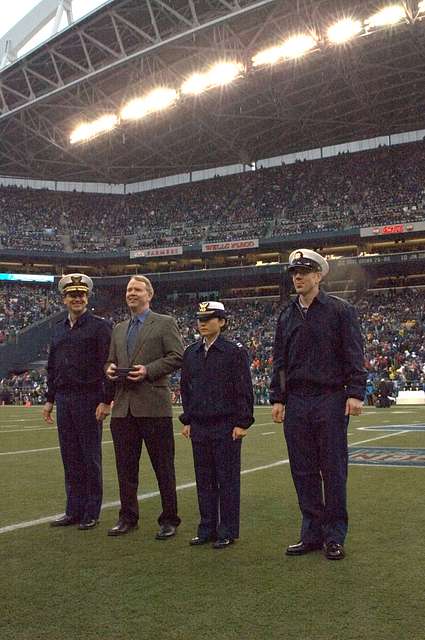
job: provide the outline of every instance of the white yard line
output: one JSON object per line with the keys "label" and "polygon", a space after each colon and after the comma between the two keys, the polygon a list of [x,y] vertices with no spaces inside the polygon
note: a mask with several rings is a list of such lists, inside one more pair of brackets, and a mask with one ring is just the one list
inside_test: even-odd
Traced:
{"label": "white yard line", "polygon": [[8,423],[16,423],[32,421],[38,421],[42,419],[40,414],[40,417],[38,416],[23,418],[15,419],[11,418],[7,418]]}
{"label": "white yard line", "polygon": [[[0,528],[0,534],[14,531],[20,529],[28,528],[42,524],[47,524],[63,514],[56,514],[37,519],[10,525]],[[290,463],[288,459],[284,459],[276,462],[241,471],[242,475],[244,475],[273,468]],[[402,431],[372,438],[354,443],[348,446],[354,446],[377,440],[402,434],[410,432],[408,431]],[[139,495],[138,498],[141,501],[159,496],[159,492],[157,491]],[[177,491],[181,491],[193,488],[196,486],[195,481],[177,486]],[[102,510],[109,508],[120,506],[120,501],[113,501],[102,504]],[[361,465],[353,465],[353,467],[358,466],[363,466]]]}
{"label": "white yard line", "polygon": [[375,437],[364,440],[354,443],[349,443],[349,448],[358,445],[387,438],[390,437],[394,437],[398,435],[406,434],[407,433],[412,433],[408,430],[403,430],[405,431],[391,432],[391,433]]}
{"label": "white yard line", "polygon": [[15,433],[22,433],[30,431],[34,431],[51,430],[51,431],[56,433],[56,429],[51,427],[25,427],[22,429],[0,429],[0,434]]}
{"label": "white yard line", "polygon": [[[24,450],[14,451],[2,452],[1,451],[0,456],[5,456],[25,454],[42,452],[59,450],[59,446],[54,446],[56,447],[49,447],[36,449]],[[107,440],[102,442],[102,444],[110,444],[114,441],[110,440]]]}

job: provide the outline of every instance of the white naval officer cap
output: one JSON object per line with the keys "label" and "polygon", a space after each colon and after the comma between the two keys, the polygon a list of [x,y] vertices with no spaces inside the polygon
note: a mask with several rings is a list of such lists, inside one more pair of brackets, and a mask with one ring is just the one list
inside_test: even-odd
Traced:
{"label": "white naval officer cap", "polygon": [[324,278],[329,272],[329,265],[326,259],[315,251],[308,249],[297,249],[292,252],[289,257],[289,263],[288,272],[291,273],[297,268],[302,268],[322,273]]}
{"label": "white naval officer cap", "polygon": [[62,277],[59,282],[58,285],[59,292],[63,295],[73,292],[81,292],[85,293],[89,295],[92,291],[93,287],[93,283],[92,279],[88,276],[84,274],[78,273],[72,273],[74,274],[69,274]]}
{"label": "white naval officer cap", "polygon": [[221,302],[212,301],[208,301],[199,303],[198,311],[197,311],[196,315],[199,320],[207,320],[214,317],[222,318],[226,319],[226,312],[224,306]]}

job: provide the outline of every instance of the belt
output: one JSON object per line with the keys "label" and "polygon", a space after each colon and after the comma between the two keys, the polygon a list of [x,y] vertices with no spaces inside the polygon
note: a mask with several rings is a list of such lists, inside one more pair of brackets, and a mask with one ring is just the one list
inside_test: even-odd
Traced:
{"label": "belt", "polygon": [[344,386],[340,385],[320,385],[309,383],[298,383],[288,383],[288,392],[293,393],[299,395],[307,395],[316,396],[334,393],[339,392],[344,390]]}

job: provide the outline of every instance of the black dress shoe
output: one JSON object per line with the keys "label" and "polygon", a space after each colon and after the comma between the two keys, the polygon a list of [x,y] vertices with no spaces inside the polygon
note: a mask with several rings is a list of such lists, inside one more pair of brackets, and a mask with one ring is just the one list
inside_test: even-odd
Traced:
{"label": "black dress shoe", "polygon": [[332,560],[340,560],[345,557],[345,553],[343,545],[332,541],[324,544],[324,552],[327,559]]}
{"label": "black dress shoe", "polygon": [[219,538],[219,539],[214,542],[213,541],[212,547],[215,549],[222,549],[227,547],[233,544],[234,543],[234,539],[230,538]]}
{"label": "black dress shoe", "polygon": [[160,528],[155,537],[155,539],[160,540],[164,540],[169,538],[175,536],[176,532],[176,527],[172,525],[167,524],[165,525],[161,525]]}
{"label": "black dress shoe", "polygon": [[99,522],[97,519],[92,519],[88,520],[85,520],[81,522],[78,526],[79,531],[80,530],[86,530],[91,529],[97,526]]}
{"label": "black dress shoe", "polygon": [[285,554],[289,556],[298,556],[302,555],[318,550],[322,549],[323,547],[322,543],[306,543],[301,541],[297,543],[287,547]]}
{"label": "black dress shoe", "polygon": [[189,541],[189,545],[192,546],[198,546],[207,544],[210,542],[216,541],[216,537],[214,536],[209,536],[205,537],[195,536]]}
{"label": "black dress shoe", "polygon": [[64,527],[73,525],[78,524],[79,521],[80,520],[72,516],[66,515],[63,516],[51,522],[50,525],[52,527]]}
{"label": "black dress shoe", "polygon": [[127,534],[133,530],[138,528],[138,523],[131,523],[121,520],[119,520],[115,526],[108,530],[107,535],[110,536],[118,536]]}

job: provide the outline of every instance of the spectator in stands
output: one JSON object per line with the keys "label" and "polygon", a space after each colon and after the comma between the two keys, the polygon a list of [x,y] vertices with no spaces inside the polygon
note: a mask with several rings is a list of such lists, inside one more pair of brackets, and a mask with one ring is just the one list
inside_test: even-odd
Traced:
{"label": "spectator in stands", "polygon": [[[408,288],[401,290],[396,289],[363,292],[357,301],[362,332],[365,343],[365,363],[370,383],[375,388],[381,378],[386,376],[393,384],[395,396],[400,390],[422,388],[425,368],[425,300],[421,289]],[[227,336],[245,345],[249,352],[255,400],[256,404],[268,405],[268,390],[271,372],[274,329],[279,308],[278,302],[257,300],[251,301],[226,301],[228,316]],[[19,332],[23,326],[29,326],[29,322],[43,320],[47,315],[63,308],[59,297],[46,287],[27,285],[21,287],[11,283],[0,287],[0,298],[7,301],[3,304],[3,314],[0,306],[0,328],[10,340],[9,332]],[[158,311],[175,316],[186,346],[199,338],[197,326],[192,317],[192,304],[183,299],[173,303],[164,301],[157,303]],[[111,309],[107,305],[114,304],[114,295],[110,293],[104,296],[106,301],[103,311],[114,324],[128,317],[128,308]],[[175,393],[175,402],[179,404],[179,371],[170,375],[170,387]],[[25,393],[29,394],[32,402],[38,402],[30,382],[24,381]],[[13,386],[13,402],[22,402],[22,393]],[[39,371],[36,375],[40,378],[41,394],[45,388],[45,375]],[[16,306],[12,315],[5,313],[4,309],[10,309],[12,305]],[[9,302],[10,298],[19,299],[17,304]],[[45,358],[45,354],[39,353],[39,359]],[[16,313],[18,306],[23,312]]]}
{"label": "spectator in stands", "polygon": [[396,223],[408,223],[424,219],[425,142],[418,142],[391,147],[385,147],[358,153],[352,153],[276,167],[128,195],[107,195],[0,187],[0,246],[20,250],[102,252],[127,253],[131,247],[146,248],[187,245],[208,241],[222,241],[282,236]]}
{"label": "spectator in stands", "polygon": [[48,287],[37,285],[27,285],[12,283],[0,284],[0,344],[6,342],[9,337],[13,337],[17,332],[49,316],[62,311],[63,307],[60,296]]}

